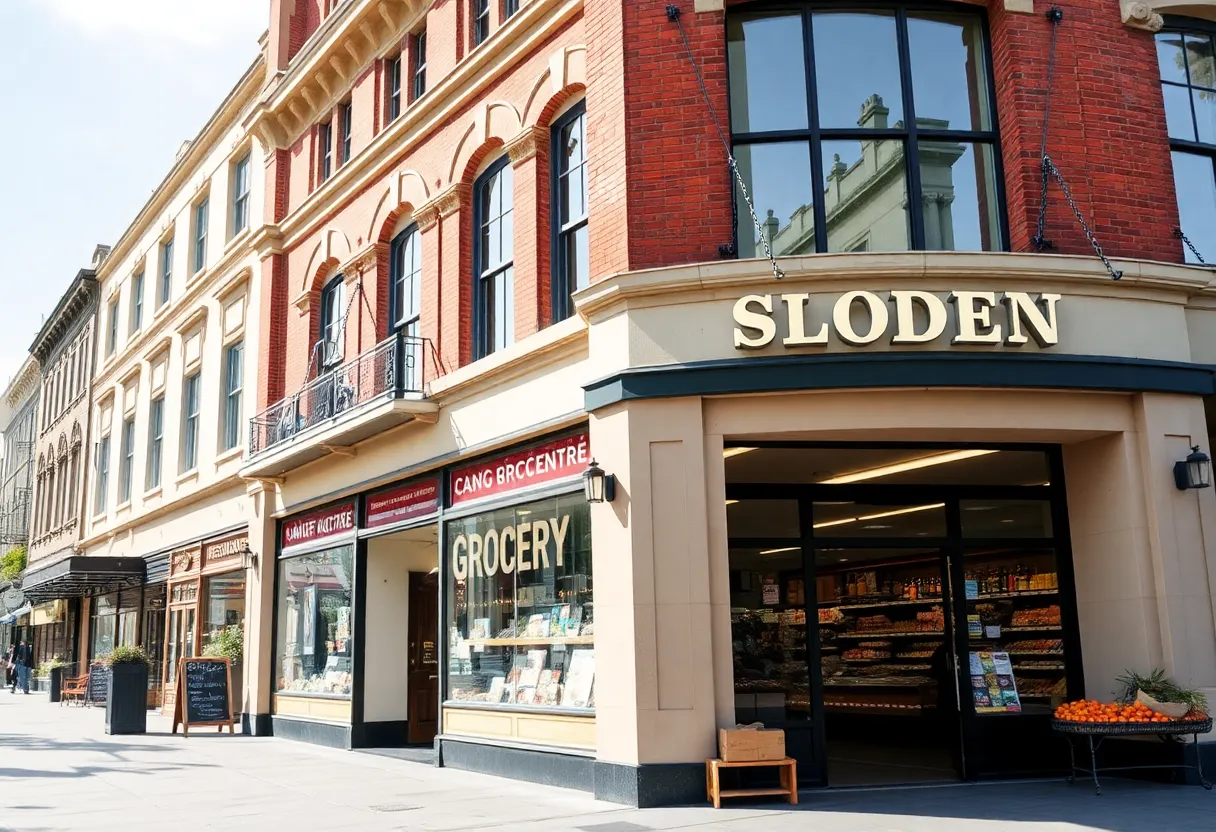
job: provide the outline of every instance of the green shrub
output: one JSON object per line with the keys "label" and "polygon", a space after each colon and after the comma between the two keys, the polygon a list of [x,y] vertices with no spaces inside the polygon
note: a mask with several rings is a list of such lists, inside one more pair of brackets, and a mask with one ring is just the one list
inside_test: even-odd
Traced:
{"label": "green shrub", "polygon": [[0,560],[0,581],[15,581],[25,569],[27,562],[26,545],[18,545],[7,552]]}
{"label": "green shrub", "polygon": [[57,655],[47,661],[41,664],[35,669],[34,677],[41,678],[45,678],[49,677],[52,669],[57,668],[67,667],[69,663],[64,660],[62,656]]}
{"label": "green shrub", "polygon": [[244,631],[242,625],[230,625],[225,628],[204,647],[203,655],[209,657],[227,657],[233,665],[238,665],[242,662],[243,652]]}
{"label": "green shrub", "polygon": [[130,645],[120,645],[101,660],[108,666],[128,664],[142,664],[146,666],[151,666],[151,658],[144,648]]}

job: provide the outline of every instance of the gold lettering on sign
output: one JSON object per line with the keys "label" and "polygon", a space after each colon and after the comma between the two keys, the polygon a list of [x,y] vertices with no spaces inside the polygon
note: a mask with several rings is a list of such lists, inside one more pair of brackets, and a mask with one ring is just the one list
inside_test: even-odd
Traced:
{"label": "gold lettering on sign", "polygon": [[246,544],[247,538],[243,536],[207,544],[204,550],[206,562],[209,564],[216,561],[220,561],[235,557],[242,552]]}
{"label": "gold lettering on sign", "polygon": [[559,518],[540,519],[535,521],[506,526],[500,529],[490,528],[483,534],[473,533],[457,535],[452,541],[451,552],[453,573],[456,580],[464,580],[475,574],[479,577],[491,577],[497,574],[521,573],[553,566],[560,568],[564,563],[570,516],[564,515]]}
{"label": "gold lettering on sign", "polygon": [[193,563],[193,554],[189,551],[180,551],[172,554],[172,572],[175,574],[191,570]]}

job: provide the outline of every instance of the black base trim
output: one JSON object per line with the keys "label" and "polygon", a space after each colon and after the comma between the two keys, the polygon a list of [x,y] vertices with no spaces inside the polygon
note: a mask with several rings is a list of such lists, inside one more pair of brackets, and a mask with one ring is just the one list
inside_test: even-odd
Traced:
{"label": "black base trim", "polygon": [[241,715],[241,723],[242,733],[255,736],[272,736],[274,732],[273,727],[272,714],[251,714],[245,711]]}
{"label": "black base trim", "polygon": [[[1196,766],[1197,754],[1206,778],[1210,781],[1216,780],[1216,742],[1201,742],[1197,745],[1192,742],[1190,737],[1186,737],[1184,742],[1159,742],[1156,738],[1142,739],[1110,738],[1104,740],[1097,754],[1099,767],[1107,767],[1147,765],[1175,765]],[[1174,780],[1191,785],[1199,785],[1198,773],[1191,769],[1173,771],[1165,769],[1139,771],[1133,770],[1117,774],[1135,779],[1168,782]],[[1075,738],[1077,753],[1077,765],[1083,768],[1089,764],[1088,750],[1083,747],[1084,738]],[[1099,773],[1100,778],[1115,776],[1116,773],[1107,774]],[[1085,782],[1082,774],[1077,773],[1078,782]]]}
{"label": "black base trim", "polygon": [[283,717],[276,715],[271,718],[273,722],[272,733],[276,737],[346,750],[351,749],[351,730],[350,726]]}
{"label": "black base trim", "polygon": [[438,765],[553,786],[592,792],[596,799],[642,808],[703,803],[705,798],[704,764],[662,764],[633,766],[601,761],[573,754],[507,747],[441,738],[436,741]]}
{"label": "black base trim", "polygon": [[1212,395],[1216,390],[1213,369],[1210,365],[1131,358],[1040,353],[994,353],[976,351],[951,353],[917,352],[837,353],[719,360],[628,369],[585,386],[585,408],[589,412],[628,400],[691,396],[811,390],[913,387],[1026,388]]}
{"label": "black base trim", "polygon": [[397,721],[364,722],[359,737],[352,737],[357,748],[400,748],[408,746],[408,720],[399,720]]}

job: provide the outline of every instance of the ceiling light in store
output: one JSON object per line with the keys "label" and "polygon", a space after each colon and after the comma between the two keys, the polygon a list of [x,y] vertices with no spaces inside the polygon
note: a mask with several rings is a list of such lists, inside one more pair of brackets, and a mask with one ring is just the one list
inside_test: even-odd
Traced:
{"label": "ceiling light in store", "polygon": [[726,500],[725,503],[727,506],[736,504],[740,501],[736,500]]}
{"label": "ceiling light in store", "polygon": [[865,530],[874,530],[889,529],[893,527],[889,524],[871,524],[861,527]]}
{"label": "ceiling light in store", "polygon": [[787,547],[785,548],[780,548],[760,551],[760,555],[768,555],[795,551],[799,551],[801,547]]}
{"label": "ceiling light in store", "polygon": [[927,456],[889,465],[863,470],[822,481],[822,484],[845,484],[881,478],[892,475],[997,453],[999,451],[988,449],[977,449],[975,450],[961,450]]}
{"label": "ceiling light in store", "polygon": [[732,447],[724,450],[723,455],[724,459],[726,459],[743,454],[756,450],[756,448],[750,447]]}
{"label": "ceiling light in store", "polygon": [[[813,528],[817,529],[863,521],[876,520],[906,514],[941,508],[945,507],[945,502],[916,506],[859,516],[829,521],[813,524]],[[871,526],[865,528],[889,528],[889,526]]]}

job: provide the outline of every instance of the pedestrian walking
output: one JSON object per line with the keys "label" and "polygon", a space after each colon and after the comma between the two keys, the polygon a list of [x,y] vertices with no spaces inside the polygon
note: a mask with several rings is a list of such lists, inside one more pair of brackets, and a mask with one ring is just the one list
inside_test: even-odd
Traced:
{"label": "pedestrian walking", "polygon": [[[15,652],[14,659],[16,666],[16,684],[20,686],[24,694],[29,695],[29,686],[34,664],[33,647],[21,639]],[[15,686],[13,692],[15,693]]]}
{"label": "pedestrian walking", "polygon": [[3,660],[5,671],[5,686],[10,686],[11,692],[15,692],[16,680],[15,659],[16,647],[16,643],[10,643]]}

